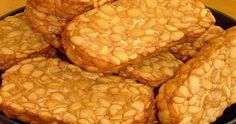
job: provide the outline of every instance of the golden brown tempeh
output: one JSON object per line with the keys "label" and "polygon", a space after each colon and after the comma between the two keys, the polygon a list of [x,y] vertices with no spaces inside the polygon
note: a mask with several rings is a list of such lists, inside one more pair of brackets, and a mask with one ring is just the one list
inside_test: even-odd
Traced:
{"label": "golden brown tempeh", "polygon": [[27,3],[25,11],[27,17],[32,24],[35,29],[40,32],[44,34],[46,40],[54,47],[62,50],[63,48],[62,43],[61,45],[61,40],[60,36],[62,31],[67,24],[72,18],[73,17],[89,10],[90,10],[95,7],[98,7],[109,2],[111,2],[114,0],[61,0],[27,0]]}
{"label": "golden brown tempeh", "polygon": [[67,19],[61,18],[56,16],[45,14],[35,9],[28,5],[27,5],[25,9],[25,14],[27,18],[32,24],[35,29],[40,32],[46,34],[61,34],[62,31],[65,26],[67,25],[68,21]]}
{"label": "golden brown tempeh", "polygon": [[158,114],[159,120],[164,124],[177,124],[175,123],[184,124],[207,124],[215,121],[218,117],[222,115],[224,110],[229,106],[236,103],[236,61],[236,27],[233,27],[225,32],[225,33],[209,41],[214,43],[206,45],[195,57],[191,59],[185,64],[181,68],[178,72],[176,76],[162,85],[156,98],[157,102]]}
{"label": "golden brown tempeh", "polygon": [[52,15],[68,19],[72,19],[75,16],[92,9],[95,7],[99,7],[109,2],[115,1],[113,0],[27,0],[27,4],[31,6],[37,10],[46,14]]}
{"label": "golden brown tempeh", "polygon": [[147,59],[146,59],[139,64],[136,64],[130,65],[119,71],[119,75],[131,78],[138,81],[139,82],[150,86],[157,87],[164,83],[165,82],[172,77],[173,77],[177,70],[182,66],[183,62],[182,62],[174,57],[170,52],[165,52],[167,51],[159,53],[157,56]]}
{"label": "golden brown tempeh", "polygon": [[152,89],[145,85],[139,84],[132,80],[116,76],[103,76],[100,74],[91,73],[83,71],[79,67],[69,64],[58,59],[49,59],[41,57],[38,58],[28,59],[21,62],[7,70],[2,76],[3,81],[0,90],[0,103],[1,109],[9,118],[16,118],[24,122],[43,124],[59,123],[96,124],[112,124],[116,123],[135,124],[153,124],[154,118],[154,97]]}
{"label": "golden brown tempeh", "polygon": [[63,40],[67,56],[76,64],[89,71],[96,72],[114,72],[127,65],[142,60],[148,56],[156,54],[164,48],[169,47],[186,40],[193,40],[197,38],[207,30],[216,21],[211,13],[201,2],[193,0],[120,0],[109,4],[107,4],[99,8],[94,9],[79,16],[73,19],[73,21],[69,24],[64,32]]}
{"label": "golden brown tempeh", "polygon": [[42,35],[34,30],[28,22],[23,14],[19,14],[17,15],[8,17],[3,20],[0,21],[0,70],[4,70],[15,64],[20,61],[25,59],[37,56],[42,56],[53,57],[57,54],[56,53],[55,49],[53,48],[44,40]]}
{"label": "golden brown tempeh", "polygon": [[204,34],[195,41],[191,42],[189,42],[178,44],[177,45],[170,48],[169,51],[174,54],[175,54],[177,58],[181,58],[180,59],[185,61],[191,58],[196,54],[197,54],[197,52],[201,50],[202,47],[209,43],[208,41],[212,41],[209,39],[212,39],[218,36],[223,33],[224,30],[221,27],[217,26],[211,26]]}

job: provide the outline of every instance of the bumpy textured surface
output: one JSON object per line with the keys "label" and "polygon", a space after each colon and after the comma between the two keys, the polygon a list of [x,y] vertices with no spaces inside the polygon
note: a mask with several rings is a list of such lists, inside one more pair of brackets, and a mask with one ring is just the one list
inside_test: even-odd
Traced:
{"label": "bumpy textured surface", "polygon": [[193,40],[197,38],[207,30],[215,21],[215,20],[210,11],[200,2],[193,0],[119,0],[111,4],[107,4],[99,8],[94,9],[75,18],[67,27],[64,33],[62,42],[65,46],[67,56],[76,64],[89,71],[98,72],[116,72],[118,69],[136,61],[146,58],[147,56],[155,54],[164,48],[171,46],[184,41],[184,39]]}
{"label": "bumpy textured surface", "polygon": [[28,5],[27,5],[25,9],[25,14],[27,18],[32,24],[35,29],[40,32],[46,34],[58,34],[60,35],[63,29],[66,25],[68,21],[67,19],[61,18],[53,15],[49,15],[41,12],[35,9]]}
{"label": "bumpy textured surface", "polygon": [[24,15],[23,14],[19,14],[17,15],[8,17],[1,21],[0,22],[0,70],[3,70],[11,66],[21,60],[32,57],[37,56],[46,56],[51,57],[55,56],[56,52],[48,43],[44,41],[43,36],[32,29],[31,25],[27,22]]}
{"label": "bumpy textured surface", "polygon": [[133,80],[115,76],[103,76],[100,74],[89,73],[81,70],[79,67],[63,62],[58,59],[47,59],[39,56],[38,58],[28,59],[21,62],[7,70],[2,76],[3,81],[0,90],[0,102],[1,110],[9,117],[18,119],[25,122],[46,124],[57,123],[99,124],[114,124],[118,123],[131,124],[144,124],[148,123],[153,124],[154,110],[154,96],[151,88],[147,86],[137,83]]}
{"label": "bumpy textured surface", "polygon": [[211,26],[204,34],[195,41],[191,42],[187,42],[185,43],[179,44],[170,48],[169,50],[170,52],[175,54],[177,58],[179,58],[184,61],[185,61],[191,58],[196,54],[197,54],[198,50],[199,52],[201,48],[207,44],[209,44],[208,40],[209,41],[212,41],[209,39],[212,39],[220,35],[224,31],[221,27],[217,26]]}
{"label": "bumpy textured surface", "polygon": [[158,114],[159,120],[164,124],[174,124],[178,123],[185,124],[208,124],[214,121],[223,114],[223,112],[226,108],[232,104],[236,103],[236,37],[236,27],[233,27],[225,32],[224,34],[212,40],[215,44],[210,44],[205,47],[193,58],[181,67],[176,76],[162,85],[156,98],[157,102]]}
{"label": "bumpy textured surface", "polygon": [[120,75],[134,79],[141,83],[151,86],[156,87],[160,86],[161,84],[165,82],[172,77],[173,77],[176,72],[183,63],[179,60],[174,57],[171,53],[167,52],[161,52],[161,53],[154,57],[149,59],[145,59],[142,63],[138,64],[130,65],[120,71],[119,74]]}
{"label": "bumpy textured surface", "polygon": [[82,13],[92,9],[92,8],[97,7],[98,7],[109,2],[115,1],[113,0],[27,0],[27,4],[28,4],[37,10],[44,13],[57,16],[60,17],[68,19],[70,19],[77,15],[82,14]]}

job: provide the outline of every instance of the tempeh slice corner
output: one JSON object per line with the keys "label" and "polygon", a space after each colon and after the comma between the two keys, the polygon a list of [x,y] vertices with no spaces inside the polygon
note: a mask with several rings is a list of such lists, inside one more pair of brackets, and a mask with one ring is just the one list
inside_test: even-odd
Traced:
{"label": "tempeh slice corner", "polygon": [[178,123],[185,124],[207,124],[213,122],[222,115],[225,109],[236,102],[236,72],[236,27],[234,27],[229,29],[224,33],[216,38],[211,39],[212,44],[206,45],[195,57],[191,59],[185,64],[181,68],[178,72],[173,78],[162,85],[156,98],[157,102],[158,116],[161,123],[166,124],[174,124]]}
{"label": "tempeh slice corner", "polygon": [[28,22],[25,17],[22,13],[17,15],[13,16],[6,17],[6,18],[0,21],[0,70],[4,70],[15,64],[20,61],[25,59],[34,57],[39,56],[55,57],[56,53],[55,49],[50,46],[44,39],[42,35],[34,30],[33,29],[29,22]]}
{"label": "tempeh slice corner", "polygon": [[62,31],[65,26],[67,25],[68,21],[67,19],[61,18],[53,15],[49,15],[41,12],[35,9],[28,5],[27,5],[25,9],[25,14],[27,18],[32,24],[35,29],[40,32],[46,34],[61,34]]}
{"label": "tempeh slice corner", "polygon": [[94,8],[102,6],[102,5],[112,1],[114,0],[85,0],[87,1],[81,0],[27,0],[27,3],[25,11],[27,17],[32,24],[35,29],[40,32],[44,34],[46,40],[54,47],[62,50],[63,48],[62,44],[61,43],[61,38],[60,36],[62,31],[69,21],[74,17]]}
{"label": "tempeh slice corner", "polygon": [[154,120],[154,97],[152,88],[135,82],[135,81],[116,76],[103,76],[102,74],[98,74],[86,72],[74,65],[69,64],[58,59],[50,59],[42,57],[27,59],[8,69],[2,76],[3,81],[0,90],[0,104],[2,112],[8,117],[18,119],[24,122],[45,124],[58,123],[96,124],[110,124],[114,123],[137,124],[153,124]]}

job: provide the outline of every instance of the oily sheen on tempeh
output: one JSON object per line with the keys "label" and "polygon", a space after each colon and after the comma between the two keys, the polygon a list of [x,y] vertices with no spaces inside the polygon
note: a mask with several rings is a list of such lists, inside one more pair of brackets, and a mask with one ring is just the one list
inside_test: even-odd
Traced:
{"label": "oily sheen on tempeh", "polygon": [[210,42],[214,42],[213,44],[209,44],[204,47],[195,57],[191,59],[185,64],[181,68],[178,72],[173,78],[162,85],[156,98],[157,102],[158,116],[161,123],[166,124],[174,124],[178,123],[185,124],[207,124],[215,121],[218,117],[222,115],[225,109],[236,102],[236,74],[236,26],[228,30],[223,34],[211,40]]}
{"label": "oily sheen on tempeh", "polygon": [[40,57],[25,60],[7,70],[2,76],[3,81],[0,90],[0,102],[1,110],[10,118],[16,118],[24,122],[41,124],[62,123],[93,124],[111,124],[115,123],[136,124],[153,124],[154,120],[154,97],[152,89],[145,85],[139,84],[132,80],[116,76],[103,76],[102,74],[98,74],[86,72],[74,65],[69,64],[58,59],[51,59]]}
{"label": "oily sheen on tempeh", "polygon": [[72,62],[89,71],[96,72],[115,72],[128,64],[134,63],[158,52],[167,47],[172,46],[178,43],[185,41],[185,39],[193,40],[197,38],[207,30],[216,21],[211,13],[201,2],[193,0],[120,0],[92,10],[81,15],[73,19],[73,20],[67,27],[63,34],[63,42],[67,56],[71,59]]}
{"label": "oily sheen on tempeh", "polygon": [[34,30],[27,20],[26,20],[25,16],[22,13],[14,16],[10,16],[0,21],[0,70],[4,70],[15,64],[20,61],[25,59],[37,56],[41,56],[54,57],[56,53],[55,49],[54,49],[44,40],[42,35]]}
{"label": "oily sheen on tempeh", "polygon": [[151,86],[156,87],[160,86],[162,84],[175,75],[176,72],[183,64],[184,63],[174,57],[171,53],[167,51],[162,51],[164,52],[160,52],[157,56],[147,59],[146,59],[139,64],[136,64],[130,65],[119,71],[119,75],[134,79],[141,83]]}
{"label": "oily sheen on tempeh", "polygon": [[115,1],[113,0],[27,0],[27,4],[31,6],[37,10],[46,14],[52,15],[68,19],[72,19],[75,16],[92,9],[103,5],[110,2]]}

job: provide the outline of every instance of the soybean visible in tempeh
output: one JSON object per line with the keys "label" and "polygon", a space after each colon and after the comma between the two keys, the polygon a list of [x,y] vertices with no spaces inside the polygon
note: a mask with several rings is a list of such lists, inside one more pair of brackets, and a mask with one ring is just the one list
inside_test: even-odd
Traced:
{"label": "soybean visible in tempeh", "polygon": [[72,62],[89,71],[96,72],[115,72],[121,68],[141,60],[157,53],[166,48],[187,40],[194,40],[203,34],[210,26],[214,24],[215,20],[211,13],[201,2],[193,0],[120,0],[115,2],[105,5],[87,12],[73,19],[73,20],[67,27],[63,34],[63,42],[67,56],[71,59]]}
{"label": "soybean visible in tempeh", "polygon": [[72,19],[75,16],[83,13],[94,8],[95,8],[99,7],[105,4],[116,0],[27,0],[27,4],[31,6],[37,10],[43,13],[60,17],[68,19]]}
{"label": "soybean visible in tempeh", "polygon": [[145,85],[139,84],[132,80],[116,76],[102,76],[101,74],[89,73],[82,70],[79,67],[69,64],[58,59],[51,59],[40,57],[25,60],[10,68],[2,76],[2,85],[0,89],[0,102],[1,110],[10,118],[16,118],[24,122],[44,124],[60,123],[93,124],[121,123],[132,124],[153,124],[154,120],[154,96],[151,88]]}
{"label": "soybean visible in tempeh", "polygon": [[183,61],[186,61],[193,57],[195,55],[200,51],[202,47],[203,47],[211,41],[210,39],[212,39],[220,35],[224,31],[221,27],[217,26],[211,26],[204,34],[195,41],[191,42],[188,42],[188,41],[184,43],[178,44],[170,48],[169,51],[175,55],[175,56]]}
{"label": "soybean visible in tempeh", "polygon": [[208,124],[215,121],[218,117],[222,115],[225,109],[236,102],[236,47],[236,27],[233,27],[225,32],[225,33],[211,40],[210,42],[214,42],[213,44],[209,44],[204,47],[195,57],[191,59],[185,64],[181,68],[178,72],[173,78],[162,85],[156,98],[157,102],[158,116],[161,123],[166,124],[174,124],[178,123],[185,124]]}
{"label": "soybean visible in tempeh", "polygon": [[175,75],[175,74],[179,68],[183,65],[183,62],[175,58],[170,52],[164,51],[163,51],[156,56],[148,59],[146,59],[139,64],[134,64],[130,65],[119,71],[119,75],[121,75],[136,80],[141,83],[154,87],[158,87],[159,86]]}
{"label": "soybean visible in tempeh", "polygon": [[20,61],[25,59],[37,56],[41,56],[54,57],[56,56],[56,52],[54,48],[53,48],[46,42],[41,34],[35,31],[26,19],[24,15],[22,13],[17,15],[13,16],[6,17],[5,19],[0,21],[0,70],[4,70],[15,64]]}
{"label": "soybean visible in tempeh", "polygon": [[67,19],[61,18],[53,15],[49,15],[41,12],[35,9],[28,5],[27,4],[25,11],[26,16],[30,22],[31,22],[34,28],[38,31],[45,34],[57,34],[57,35],[61,34],[62,31],[65,26],[67,25],[68,21]]}

